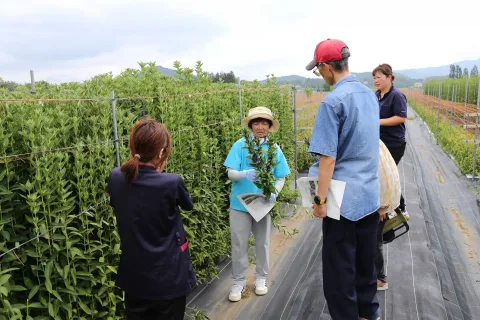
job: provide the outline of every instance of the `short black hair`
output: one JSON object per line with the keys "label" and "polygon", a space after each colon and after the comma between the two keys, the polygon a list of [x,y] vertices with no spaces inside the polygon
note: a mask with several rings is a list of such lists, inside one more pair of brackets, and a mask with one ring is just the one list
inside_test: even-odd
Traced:
{"label": "short black hair", "polygon": [[336,72],[348,71],[349,70],[348,65],[348,59],[350,56],[350,52],[348,47],[345,47],[341,49],[342,59],[337,61],[329,62],[328,64],[332,66]]}
{"label": "short black hair", "polygon": [[251,130],[252,128],[252,124],[257,122],[266,121],[269,123],[269,127],[271,128],[273,124],[273,122],[271,120],[263,118],[255,118],[250,121],[248,125]]}

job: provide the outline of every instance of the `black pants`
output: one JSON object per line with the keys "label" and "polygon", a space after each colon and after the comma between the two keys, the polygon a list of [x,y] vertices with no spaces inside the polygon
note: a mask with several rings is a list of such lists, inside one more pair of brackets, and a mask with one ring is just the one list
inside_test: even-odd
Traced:
{"label": "black pants", "polygon": [[127,320],[183,320],[186,306],[186,296],[181,297],[170,300],[156,301],[136,299],[126,296],[125,300],[127,312]]}
{"label": "black pants", "polygon": [[383,252],[383,231],[386,220],[385,220],[381,222],[380,222],[378,227],[377,234],[377,250],[375,260],[376,269],[377,275],[377,279],[383,282],[387,282],[387,277],[385,273],[385,266]]}
{"label": "black pants", "polygon": [[[382,222],[380,222],[377,232],[377,250],[375,262],[377,274],[377,279],[385,283],[387,278],[385,272],[383,250],[383,229],[385,224],[385,220]],[[398,165],[404,154],[406,146],[406,142],[400,146],[395,148],[388,148],[392,157],[397,165]],[[405,210],[405,202],[402,194],[401,196],[399,208],[402,210]]]}
{"label": "black pants", "polygon": [[323,270],[324,292],[327,301],[330,314],[334,320],[356,320],[360,317],[370,319],[380,307],[376,296],[377,288],[377,283],[375,267],[376,237],[377,228],[379,223],[379,213],[375,212],[358,221],[351,221],[341,217],[339,221],[328,217],[323,219]]}

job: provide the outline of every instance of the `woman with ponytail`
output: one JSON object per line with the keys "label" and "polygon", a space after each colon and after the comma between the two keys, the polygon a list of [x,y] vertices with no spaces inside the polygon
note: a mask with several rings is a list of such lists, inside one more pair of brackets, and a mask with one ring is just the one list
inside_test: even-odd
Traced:
{"label": "woman with ponytail", "polygon": [[141,119],[131,130],[129,145],[132,157],[119,168],[114,168],[109,177],[108,188],[110,203],[114,210],[119,232],[122,252],[116,281],[116,285],[124,291],[128,320],[143,319],[183,319],[186,305],[186,297],[196,283],[196,277],[192,264],[179,208],[189,211],[193,209],[192,199],[180,175],[162,172],[171,152],[171,136],[164,126],[152,119]]}

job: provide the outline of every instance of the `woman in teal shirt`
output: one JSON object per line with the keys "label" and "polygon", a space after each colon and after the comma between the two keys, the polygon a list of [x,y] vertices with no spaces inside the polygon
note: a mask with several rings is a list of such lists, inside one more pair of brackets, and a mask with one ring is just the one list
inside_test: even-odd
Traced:
{"label": "woman in teal shirt", "polygon": [[[231,236],[232,254],[232,276],[233,284],[229,296],[230,301],[234,302],[239,301],[246,286],[246,273],[249,265],[248,254],[248,241],[250,233],[253,232],[255,239],[256,260],[255,285],[255,294],[264,296],[268,291],[266,283],[269,267],[269,248],[271,225],[271,218],[269,214],[257,222],[248,212],[238,199],[238,194],[251,193],[263,194],[263,191],[254,184],[257,173],[251,166],[248,150],[244,148],[247,143],[243,137],[234,143],[224,163],[228,170],[228,176],[233,181],[230,198],[230,212],[229,216]],[[248,126],[251,130],[253,135],[261,139],[263,151],[268,149],[267,141],[269,132],[279,131],[279,122],[274,118],[270,109],[263,107],[257,107],[250,110],[248,116],[242,122],[242,126]],[[281,191],[285,182],[285,177],[291,172],[283,152],[278,145],[275,154],[278,165],[273,169],[273,173],[277,179],[275,186],[277,193],[272,195],[269,200],[273,202]]]}

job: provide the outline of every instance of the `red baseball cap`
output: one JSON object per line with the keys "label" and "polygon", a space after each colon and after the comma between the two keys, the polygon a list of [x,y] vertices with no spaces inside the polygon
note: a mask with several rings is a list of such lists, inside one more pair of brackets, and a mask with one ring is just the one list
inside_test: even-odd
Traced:
{"label": "red baseball cap", "polygon": [[346,57],[342,57],[342,49],[346,47],[348,48],[346,44],[343,41],[334,39],[328,39],[318,43],[315,49],[314,53],[314,57],[312,61],[306,66],[306,70],[310,71],[315,68],[318,63],[324,63],[336,61],[341,60]]}

